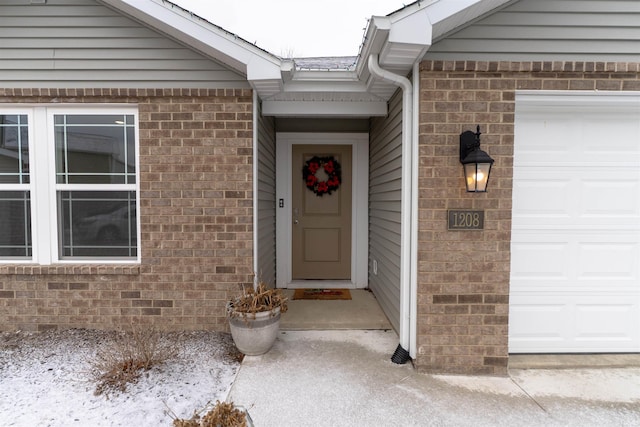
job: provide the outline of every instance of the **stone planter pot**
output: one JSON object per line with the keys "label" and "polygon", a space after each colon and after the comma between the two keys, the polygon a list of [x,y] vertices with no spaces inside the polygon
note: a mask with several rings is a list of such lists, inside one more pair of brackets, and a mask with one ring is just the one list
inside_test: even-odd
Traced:
{"label": "stone planter pot", "polygon": [[279,329],[281,315],[279,307],[272,311],[253,313],[248,314],[237,312],[233,309],[232,303],[227,304],[227,310],[232,337],[238,350],[246,355],[253,356],[264,354],[270,350],[276,340]]}

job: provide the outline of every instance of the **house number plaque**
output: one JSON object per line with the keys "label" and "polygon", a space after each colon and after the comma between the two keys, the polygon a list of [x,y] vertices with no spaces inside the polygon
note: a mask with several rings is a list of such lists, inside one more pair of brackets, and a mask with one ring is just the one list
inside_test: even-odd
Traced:
{"label": "house number plaque", "polygon": [[480,230],[484,229],[484,211],[472,210],[448,210],[448,230]]}

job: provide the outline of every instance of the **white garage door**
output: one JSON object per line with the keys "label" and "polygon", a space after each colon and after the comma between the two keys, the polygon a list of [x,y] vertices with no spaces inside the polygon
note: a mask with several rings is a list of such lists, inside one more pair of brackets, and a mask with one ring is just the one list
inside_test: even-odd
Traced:
{"label": "white garage door", "polygon": [[509,334],[509,350],[513,353],[608,352],[640,352],[640,96],[631,94],[545,94],[519,93],[516,98],[512,245]]}

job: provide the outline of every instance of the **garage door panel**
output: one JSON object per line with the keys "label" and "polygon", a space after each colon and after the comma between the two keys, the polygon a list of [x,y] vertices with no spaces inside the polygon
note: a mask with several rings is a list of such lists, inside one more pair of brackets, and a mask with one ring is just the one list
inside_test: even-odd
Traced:
{"label": "garage door panel", "polygon": [[595,172],[586,167],[575,171],[558,171],[550,169],[522,167],[519,173],[514,175],[513,208],[513,227],[520,228],[550,224],[574,227],[596,228],[609,225],[614,229],[633,229],[640,230],[640,172],[635,179],[634,173],[624,169],[618,172],[606,171]]}
{"label": "garage door panel", "polygon": [[589,111],[574,105],[569,112],[563,107],[548,106],[544,111],[533,112],[518,118],[516,125],[516,133],[522,133],[519,137],[514,165],[518,166],[522,160],[529,162],[543,162],[547,164],[572,163],[577,159],[588,162],[618,162],[622,160],[627,163],[637,162],[640,158],[635,137],[640,136],[640,125],[637,121],[638,111],[622,111],[616,106],[602,106],[600,110]]}
{"label": "garage door panel", "polygon": [[639,244],[635,243],[613,242],[602,243],[592,242],[580,242],[578,245],[580,258],[578,263],[577,280],[598,280],[605,286],[611,282],[628,281],[630,286],[638,283],[639,276],[638,272],[639,268],[637,260],[640,258]]}
{"label": "garage door panel", "polygon": [[594,218],[604,218],[620,220],[626,218],[636,221],[640,221],[640,179],[635,182],[629,180],[629,173],[616,179],[614,178],[601,176],[600,179],[583,179],[580,186],[581,203],[580,216]]}
{"label": "garage door panel", "polygon": [[[637,315],[638,305],[627,302],[621,303],[616,301],[612,298],[606,298],[612,301],[605,305],[606,301],[599,299],[591,303],[587,302],[580,304],[576,304],[575,308],[576,314],[576,323],[575,339],[593,346],[600,342],[623,346],[629,348],[633,348],[639,322]],[[610,320],[603,323],[602,318],[606,318]]]}
{"label": "garage door panel", "polygon": [[640,134],[640,126],[637,121],[637,112],[614,112],[608,113],[599,112],[595,113],[582,115],[584,125],[582,133],[585,143],[580,145],[577,149],[583,152],[585,160],[594,159],[601,161],[610,158],[614,161],[620,161],[620,155],[630,156],[627,160],[638,160],[637,142],[632,136]]}
{"label": "garage door panel", "polygon": [[[533,172],[530,177],[526,176],[521,176],[517,183],[514,182],[514,210],[513,211],[514,221],[521,217],[534,217],[570,218],[569,207],[569,201],[572,196],[571,191],[571,180],[562,178],[541,180],[540,175]],[[515,199],[518,195],[523,195],[517,200]]]}
{"label": "garage door panel", "polygon": [[570,308],[566,305],[551,302],[544,298],[532,298],[524,296],[522,297],[515,295],[510,298],[510,347],[515,343],[528,348],[535,347],[536,343],[545,342],[550,342],[561,343],[568,331],[563,330],[564,320],[567,316],[567,312]]}
{"label": "garage door panel", "polygon": [[543,281],[565,282],[570,280],[569,264],[570,250],[570,245],[566,242],[524,242],[520,243],[514,242],[511,247],[513,257],[512,272],[513,270],[512,280],[532,280]]}
{"label": "garage door panel", "polygon": [[511,352],[640,352],[640,96],[629,94],[534,94],[516,95],[512,232],[509,347]]}
{"label": "garage door panel", "polygon": [[631,300],[625,295],[604,295],[576,298],[572,295],[538,296],[524,293],[511,295],[509,347],[509,352],[532,353],[577,352],[622,352],[637,351],[640,345],[638,337],[640,320],[638,299]]}
{"label": "garage door panel", "polygon": [[538,230],[519,231],[512,239],[511,289],[530,290],[550,288],[554,292],[559,290],[568,289],[596,290],[604,288],[609,290],[613,287],[626,289],[629,294],[640,293],[638,289],[640,281],[640,266],[637,261],[640,257],[640,235],[616,230],[592,230],[578,229],[574,230],[542,228]]}
{"label": "garage door panel", "polygon": [[572,157],[572,147],[565,141],[558,141],[556,135],[561,134],[575,136],[582,133],[580,123],[567,117],[562,111],[551,117],[546,111],[531,111],[519,116],[515,128],[515,132],[518,136],[518,145],[514,148],[517,155],[513,162],[525,159],[532,162],[538,161],[545,162],[549,159],[555,159],[555,161],[565,161]]}

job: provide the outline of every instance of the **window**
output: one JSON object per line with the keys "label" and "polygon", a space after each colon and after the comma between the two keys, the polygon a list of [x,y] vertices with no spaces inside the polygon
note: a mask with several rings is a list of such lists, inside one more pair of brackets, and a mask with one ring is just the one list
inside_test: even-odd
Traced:
{"label": "window", "polygon": [[0,257],[9,257],[28,258],[32,256],[31,216],[29,161],[29,147],[28,116],[21,114],[0,114]]}
{"label": "window", "polygon": [[134,261],[138,259],[137,178],[137,111],[131,108],[113,109],[90,108],[85,106],[82,110],[57,107],[38,107],[24,111],[3,114],[0,109],[0,260],[13,262],[22,260],[45,264],[56,262],[77,262]]}

